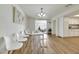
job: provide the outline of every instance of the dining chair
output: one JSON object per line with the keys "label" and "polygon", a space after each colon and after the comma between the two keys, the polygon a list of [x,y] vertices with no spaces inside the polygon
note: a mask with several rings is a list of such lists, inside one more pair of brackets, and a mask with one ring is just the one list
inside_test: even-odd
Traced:
{"label": "dining chair", "polygon": [[3,37],[0,37],[0,54],[4,54],[7,53],[6,45],[5,41]]}
{"label": "dining chair", "polygon": [[9,54],[10,51],[14,51],[20,49],[23,45],[24,44],[17,41],[17,38],[15,34],[10,35],[12,36],[4,36],[5,41],[6,43],[6,47],[8,51]]}

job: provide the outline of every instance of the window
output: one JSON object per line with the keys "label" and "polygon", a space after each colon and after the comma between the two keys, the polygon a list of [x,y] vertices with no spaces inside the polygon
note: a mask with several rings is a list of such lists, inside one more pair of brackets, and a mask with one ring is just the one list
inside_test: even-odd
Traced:
{"label": "window", "polygon": [[35,30],[38,31],[39,30],[39,26],[41,30],[45,30],[46,32],[47,26],[47,20],[36,20],[35,23]]}

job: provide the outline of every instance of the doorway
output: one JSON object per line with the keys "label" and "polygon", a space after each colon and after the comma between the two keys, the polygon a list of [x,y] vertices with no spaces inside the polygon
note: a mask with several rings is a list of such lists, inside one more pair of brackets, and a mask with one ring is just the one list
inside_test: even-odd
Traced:
{"label": "doorway", "polygon": [[36,20],[35,23],[35,31],[40,32],[47,32],[47,20]]}

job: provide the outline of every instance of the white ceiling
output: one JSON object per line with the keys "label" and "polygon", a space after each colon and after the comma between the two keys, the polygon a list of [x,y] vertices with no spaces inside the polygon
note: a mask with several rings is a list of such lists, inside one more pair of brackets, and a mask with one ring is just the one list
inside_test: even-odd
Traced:
{"label": "white ceiling", "polygon": [[64,16],[66,17],[70,17],[79,18],[79,16],[78,17],[74,17],[75,15],[79,15],[79,10],[79,9],[75,11]]}
{"label": "white ceiling", "polygon": [[50,19],[59,14],[65,11],[72,6],[68,7],[65,7],[68,5],[64,4],[19,4],[19,5],[23,10],[26,14],[27,16],[39,19],[41,19],[37,14],[40,13],[40,9],[43,8],[45,13],[46,13],[46,16],[42,18],[43,19]]}

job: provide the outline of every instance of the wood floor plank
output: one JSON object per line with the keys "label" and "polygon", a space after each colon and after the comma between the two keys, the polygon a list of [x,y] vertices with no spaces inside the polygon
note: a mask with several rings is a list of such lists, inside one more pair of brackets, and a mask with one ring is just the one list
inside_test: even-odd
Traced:
{"label": "wood floor plank", "polygon": [[[40,42],[41,40],[40,41],[39,37],[34,37],[34,38],[31,36],[29,37],[27,43],[24,43],[24,47],[21,48],[21,50],[16,51],[12,54],[78,54],[79,52],[79,37],[75,37],[71,38],[73,37],[69,38],[61,38],[57,37],[54,35],[48,35],[46,36],[48,37],[44,38],[44,42]],[[42,44],[44,43],[44,47]],[[40,46],[40,44],[41,44],[41,45]],[[21,51],[22,50],[24,51]]]}

